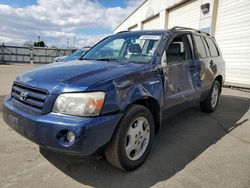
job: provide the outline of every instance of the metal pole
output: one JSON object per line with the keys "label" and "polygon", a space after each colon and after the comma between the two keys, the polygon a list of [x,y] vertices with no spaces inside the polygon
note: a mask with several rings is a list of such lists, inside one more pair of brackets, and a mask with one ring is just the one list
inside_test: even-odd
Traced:
{"label": "metal pole", "polygon": [[212,17],[211,25],[210,34],[213,36],[215,36],[216,24],[218,13],[218,8],[219,0],[214,0],[213,4]]}
{"label": "metal pole", "polygon": [[18,61],[18,55],[17,57],[18,52],[18,48],[16,46],[15,51],[15,56],[16,64]]}
{"label": "metal pole", "polygon": [[69,49],[69,38],[67,38],[67,46]]}
{"label": "metal pole", "polygon": [[45,59],[46,63],[48,63],[47,54],[48,56],[47,49],[45,49],[45,50]]}

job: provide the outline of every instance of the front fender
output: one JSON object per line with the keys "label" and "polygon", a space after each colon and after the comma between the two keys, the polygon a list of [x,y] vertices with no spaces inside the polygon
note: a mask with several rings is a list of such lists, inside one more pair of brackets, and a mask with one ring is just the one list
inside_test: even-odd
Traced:
{"label": "front fender", "polygon": [[128,105],[134,103],[138,100],[147,98],[151,98],[155,99],[158,103],[161,110],[164,104],[163,97],[163,83],[162,76],[158,71],[151,67],[146,68],[148,69],[139,70],[121,77],[100,83],[93,88],[89,88],[90,91],[97,90],[101,90],[106,92],[105,101],[102,111],[103,115],[111,113],[114,113],[119,111],[124,112]]}
{"label": "front fender", "polygon": [[158,103],[159,105],[162,104],[163,104],[163,99],[162,92],[163,94],[162,85],[162,80],[157,78],[153,78],[155,79],[148,80],[144,82],[140,83],[134,84],[126,89],[127,90],[117,90],[118,97],[120,102],[119,105],[120,110],[123,111],[127,108],[127,106],[137,101],[142,99],[151,98],[155,99]]}

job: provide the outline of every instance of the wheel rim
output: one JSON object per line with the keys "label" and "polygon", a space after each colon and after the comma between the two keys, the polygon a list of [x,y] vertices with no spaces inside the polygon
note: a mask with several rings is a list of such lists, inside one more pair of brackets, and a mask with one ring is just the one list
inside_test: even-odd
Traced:
{"label": "wheel rim", "polygon": [[131,160],[136,160],[140,158],[145,152],[147,148],[149,142],[150,136],[150,127],[147,119],[143,117],[139,117],[131,123],[127,132],[126,137],[125,149],[127,157]]}
{"label": "wheel rim", "polygon": [[219,89],[217,85],[214,85],[214,86],[211,98],[211,106],[214,108],[216,106],[218,99],[219,93]]}

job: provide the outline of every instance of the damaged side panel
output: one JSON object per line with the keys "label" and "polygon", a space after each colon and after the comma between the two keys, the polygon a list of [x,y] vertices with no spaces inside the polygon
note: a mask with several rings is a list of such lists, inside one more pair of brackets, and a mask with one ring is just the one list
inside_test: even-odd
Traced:
{"label": "damaged side panel", "polygon": [[[118,101],[119,106],[122,111],[130,104],[134,103],[138,100],[150,98],[156,100],[159,105],[163,104],[163,83],[161,77],[161,75],[152,70],[151,70],[140,73],[131,76],[131,75],[127,78],[120,79],[114,81],[119,102]],[[128,84],[128,87],[124,88],[124,84]]]}
{"label": "damaged side panel", "polygon": [[149,67],[135,73],[115,79],[107,81],[106,83],[99,87],[95,87],[99,90],[106,90],[105,102],[104,108],[102,110],[102,114],[107,114],[114,113],[119,111],[123,112],[127,107],[129,105],[139,100],[150,98],[156,101],[162,110],[164,105],[163,88],[163,82],[162,75],[155,71],[149,64]]}

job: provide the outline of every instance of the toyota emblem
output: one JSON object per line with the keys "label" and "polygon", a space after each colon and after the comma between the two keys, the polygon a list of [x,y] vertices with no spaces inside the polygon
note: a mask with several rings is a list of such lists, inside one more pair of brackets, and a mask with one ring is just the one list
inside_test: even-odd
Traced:
{"label": "toyota emblem", "polygon": [[21,101],[25,101],[27,97],[28,93],[27,91],[22,91],[19,96],[19,97]]}

